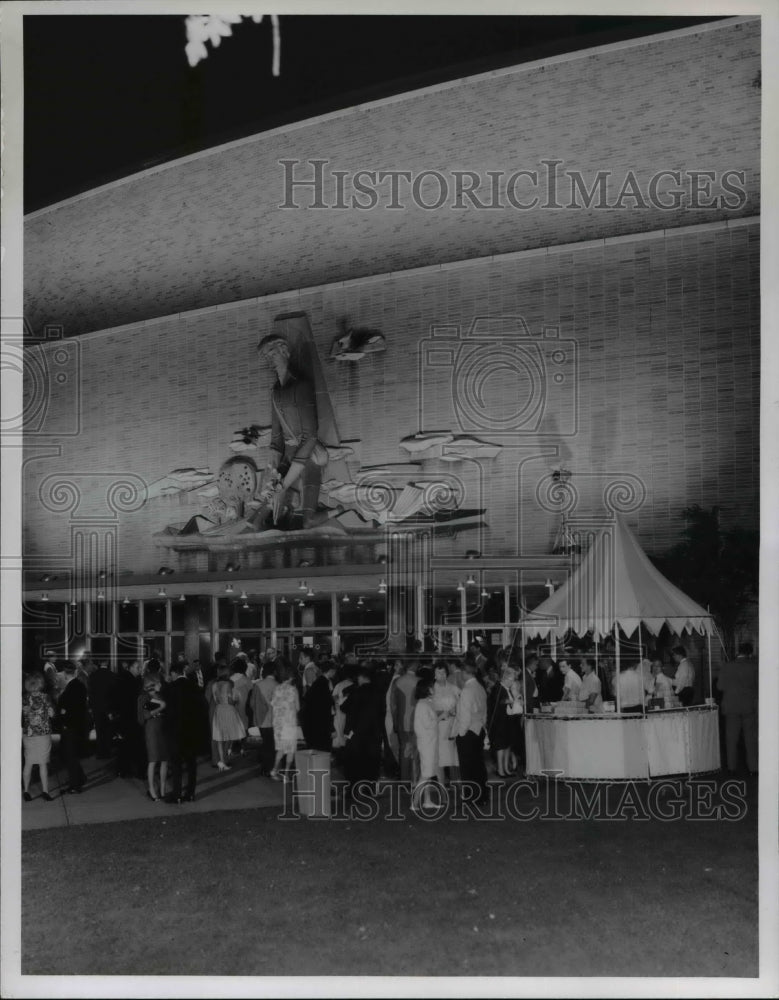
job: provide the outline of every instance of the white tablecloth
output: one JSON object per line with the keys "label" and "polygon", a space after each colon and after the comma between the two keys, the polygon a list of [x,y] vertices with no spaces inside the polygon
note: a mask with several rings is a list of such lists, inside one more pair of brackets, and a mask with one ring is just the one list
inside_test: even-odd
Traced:
{"label": "white tablecloth", "polygon": [[687,773],[697,773],[716,770],[720,767],[718,712],[715,706],[698,709],[649,712],[646,719],[647,743],[650,776]]}
{"label": "white tablecloth", "polygon": [[640,717],[614,717],[529,717],[526,722],[527,758],[527,774],[538,774],[555,771],[562,772],[556,777],[586,780],[634,778],[647,778],[648,770],[643,721]]}
{"label": "white tablecloth", "polygon": [[526,724],[527,772],[530,776],[558,771],[557,777],[585,780],[644,778],[673,774],[697,773],[717,770],[720,766],[718,716],[716,706],[689,709],[649,712],[646,717],[609,715],[565,718],[541,715],[527,717]]}

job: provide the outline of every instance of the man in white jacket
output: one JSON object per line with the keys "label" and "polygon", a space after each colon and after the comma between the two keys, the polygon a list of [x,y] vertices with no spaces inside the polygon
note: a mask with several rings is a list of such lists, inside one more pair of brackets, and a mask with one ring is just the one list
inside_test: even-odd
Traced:
{"label": "man in white jacket", "polygon": [[487,777],[483,754],[483,741],[487,718],[487,705],[486,692],[476,677],[477,665],[466,661],[464,667],[466,678],[458,704],[454,727],[462,780],[466,782],[473,782],[479,786],[479,801],[486,799],[486,785]]}

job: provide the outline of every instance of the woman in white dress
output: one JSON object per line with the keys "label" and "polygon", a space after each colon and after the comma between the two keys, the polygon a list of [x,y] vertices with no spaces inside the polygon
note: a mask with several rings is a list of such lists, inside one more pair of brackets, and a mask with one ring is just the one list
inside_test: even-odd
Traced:
{"label": "woman in white dress", "polygon": [[393,694],[394,688],[403,670],[403,664],[401,660],[395,659],[392,669],[392,676],[386,693],[385,702],[385,730],[387,742],[391,752],[397,764],[400,760],[398,735],[395,729],[395,723],[392,710],[393,702]]}
{"label": "woman in white dress", "polygon": [[334,706],[334,735],[332,744],[333,750],[340,751],[346,746],[345,730],[346,718],[342,708],[349,689],[354,683],[353,671],[349,668],[345,668],[333,689],[332,695]]}
{"label": "woman in white dress", "polygon": [[[251,683],[247,676],[247,660],[244,655],[240,654],[233,661],[231,665],[233,672],[230,679],[233,683],[233,696],[235,708],[244,729],[248,731],[248,720],[246,708],[251,688]],[[239,741],[238,749],[243,757],[244,752],[242,741]],[[228,756],[232,756],[233,746],[228,748]]]}
{"label": "woman in white dress", "polygon": [[[280,667],[277,675],[279,682],[273,692],[272,699],[274,738],[276,752],[274,766],[270,774],[271,780],[291,780],[298,740],[300,702],[297,689],[294,684],[294,671],[287,663]],[[283,759],[285,759],[286,770],[282,774],[279,769]]]}
{"label": "woman in white dress", "polygon": [[455,739],[451,737],[461,690],[450,676],[446,661],[440,659],[436,664],[432,703],[438,719],[438,780],[443,784],[447,768],[449,781],[459,779],[459,762]]}
{"label": "woman in white dress", "polygon": [[418,808],[420,795],[422,808],[434,806],[431,796],[431,787],[438,774],[438,716],[433,706],[433,686],[427,678],[418,681],[415,692],[416,702],[414,713],[414,730],[419,758],[419,781],[414,791],[414,802],[411,809]]}

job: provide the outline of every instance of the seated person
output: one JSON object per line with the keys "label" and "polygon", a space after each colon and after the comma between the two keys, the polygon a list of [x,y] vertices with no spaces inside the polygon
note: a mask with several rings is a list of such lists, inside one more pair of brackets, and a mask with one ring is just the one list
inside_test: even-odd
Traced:
{"label": "seated person", "polygon": [[563,657],[558,662],[559,668],[563,675],[563,686],[562,701],[577,701],[582,681],[578,674],[573,668],[567,658]]}
{"label": "seated person", "polygon": [[587,657],[582,663],[582,679],[578,694],[578,700],[584,702],[588,712],[592,714],[599,714],[603,712],[603,704],[601,686],[601,682],[595,671],[596,661]]}
{"label": "seated person", "polygon": [[642,675],[636,663],[625,660],[621,664],[619,673],[615,679],[615,693],[618,693],[618,701],[619,711],[624,714],[643,713],[644,697],[644,685]]}

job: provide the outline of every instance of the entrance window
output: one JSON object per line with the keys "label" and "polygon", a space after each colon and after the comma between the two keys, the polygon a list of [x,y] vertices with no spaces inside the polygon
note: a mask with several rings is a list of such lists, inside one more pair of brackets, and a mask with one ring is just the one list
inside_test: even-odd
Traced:
{"label": "entrance window", "polygon": [[167,612],[166,601],[144,601],[144,631],[165,633],[167,630]]}
{"label": "entrance window", "polygon": [[184,632],[197,629],[208,630],[211,626],[211,598],[187,595],[184,600],[174,599],[171,603],[172,632]]}
{"label": "entrance window", "polygon": [[133,602],[125,605],[122,601],[117,606],[117,632],[120,634],[137,634],[139,631],[139,614],[140,610],[139,603]]}
{"label": "entrance window", "polygon": [[113,633],[114,616],[113,613],[114,607],[113,602],[102,600],[100,601],[92,602],[90,606],[90,631],[92,635],[104,635]]}

